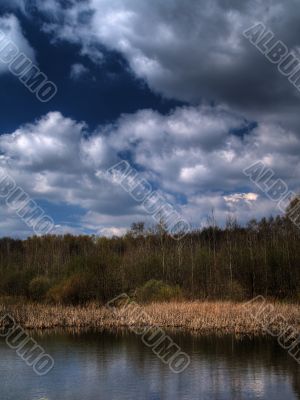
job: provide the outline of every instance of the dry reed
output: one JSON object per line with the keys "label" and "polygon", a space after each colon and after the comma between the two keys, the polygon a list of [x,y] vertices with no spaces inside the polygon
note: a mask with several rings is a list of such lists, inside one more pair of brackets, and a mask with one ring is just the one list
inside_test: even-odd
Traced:
{"label": "dry reed", "polygon": [[[150,316],[151,325],[166,328],[177,328],[199,333],[210,333],[208,332],[243,334],[264,334],[263,321],[256,321],[243,306],[243,303],[227,302],[204,302],[196,301],[189,302],[154,303],[142,306],[142,310]],[[143,323],[138,315],[127,311],[114,314],[104,307],[93,304],[83,307],[36,304],[12,304],[8,305],[0,304],[0,316],[8,313],[14,317],[17,322],[27,329],[77,328],[119,328],[141,326]],[[278,303],[271,303],[275,310],[273,315],[282,315],[289,324],[296,328],[300,328],[300,311],[297,305]],[[282,324],[278,318],[278,325]]]}

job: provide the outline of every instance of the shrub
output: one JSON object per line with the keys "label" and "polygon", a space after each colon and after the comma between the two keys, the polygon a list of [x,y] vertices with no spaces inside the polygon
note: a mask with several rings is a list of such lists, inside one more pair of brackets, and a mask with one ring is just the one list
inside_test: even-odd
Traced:
{"label": "shrub", "polygon": [[71,304],[75,305],[78,304],[83,303],[91,299],[90,291],[89,293],[88,289],[89,285],[88,284],[87,277],[83,274],[75,274],[66,279],[53,287],[48,291],[47,296],[47,300],[50,302],[62,304]]}
{"label": "shrub", "polygon": [[143,302],[162,301],[169,301],[174,299],[178,299],[182,298],[182,292],[179,286],[171,286],[161,281],[154,280],[152,279],[147,282],[141,287],[137,289],[135,297],[139,301]]}
{"label": "shrub", "polygon": [[30,281],[28,289],[29,290],[29,294],[32,299],[37,301],[42,300],[45,298],[46,294],[50,287],[50,281],[47,277],[43,276],[38,276]]}

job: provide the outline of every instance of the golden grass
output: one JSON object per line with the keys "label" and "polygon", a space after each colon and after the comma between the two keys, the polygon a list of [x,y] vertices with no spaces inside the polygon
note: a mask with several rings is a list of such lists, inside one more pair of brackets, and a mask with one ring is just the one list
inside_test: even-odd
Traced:
{"label": "golden grass", "polygon": [[[207,302],[196,301],[188,302],[154,303],[141,306],[141,310],[150,316],[151,325],[166,328],[178,328],[199,333],[207,333],[211,332],[222,333],[249,334],[261,334],[265,333],[263,328],[264,324],[262,320],[256,321],[245,308],[242,303],[215,301],[217,302]],[[93,304],[84,307],[66,306],[54,306],[39,304],[12,304],[8,305],[0,305],[0,317],[9,312],[24,328],[31,329],[74,328],[120,328],[142,326],[143,322],[137,313],[130,313],[129,311],[113,313],[104,307]],[[282,315],[285,321],[275,320],[273,327],[281,328],[284,321],[296,328],[300,328],[300,311],[298,305],[277,303],[271,303],[274,308],[273,316]]]}

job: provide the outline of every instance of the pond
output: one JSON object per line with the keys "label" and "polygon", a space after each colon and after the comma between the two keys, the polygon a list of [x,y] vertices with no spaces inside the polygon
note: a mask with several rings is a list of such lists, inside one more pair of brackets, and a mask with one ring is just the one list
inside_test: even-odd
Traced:
{"label": "pond", "polygon": [[300,366],[272,338],[236,338],[229,336],[196,336],[172,331],[169,336],[191,357],[191,364],[181,374],[175,374],[153,354],[152,350],[144,345],[138,336],[126,331],[116,332],[56,332],[33,335],[35,339],[53,358],[55,362],[54,368],[45,376],[38,376],[1,338],[0,345],[0,396],[1,400],[125,400],[182,400],[186,399],[217,400],[252,399],[285,400],[300,399]]}

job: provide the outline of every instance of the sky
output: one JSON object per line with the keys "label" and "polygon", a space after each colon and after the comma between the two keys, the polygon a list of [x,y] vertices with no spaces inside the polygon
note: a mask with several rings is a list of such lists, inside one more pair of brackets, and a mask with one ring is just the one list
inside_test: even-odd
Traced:
{"label": "sky", "polygon": [[[280,213],[275,203],[251,182],[242,170],[260,160],[293,191],[299,192],[300,121],[299,117],[300,93],[267,57],[242,34],[256,23],[262,23],[296,55],[300,53],[300,10],[296,0],[131,0],[0,0],[0,29],[57,88],[57,93],[48,102],[42,102],[10,70],[5,62],[0,61],[0,164],[15,181],[55,222],[53,233],[91,234],[112,236],[123,234],[133,222],[144,220],[150,224],[155,222],[140,203],[106,174],[107,170],[122,160],[127,160],[140,176],[152,185],[194,228],[203,226],[212,210],[218,223],[223,224],[230,215],[242,223]],[[0,236],[26,237],[34,233],[2,199],[0,203]]]}

